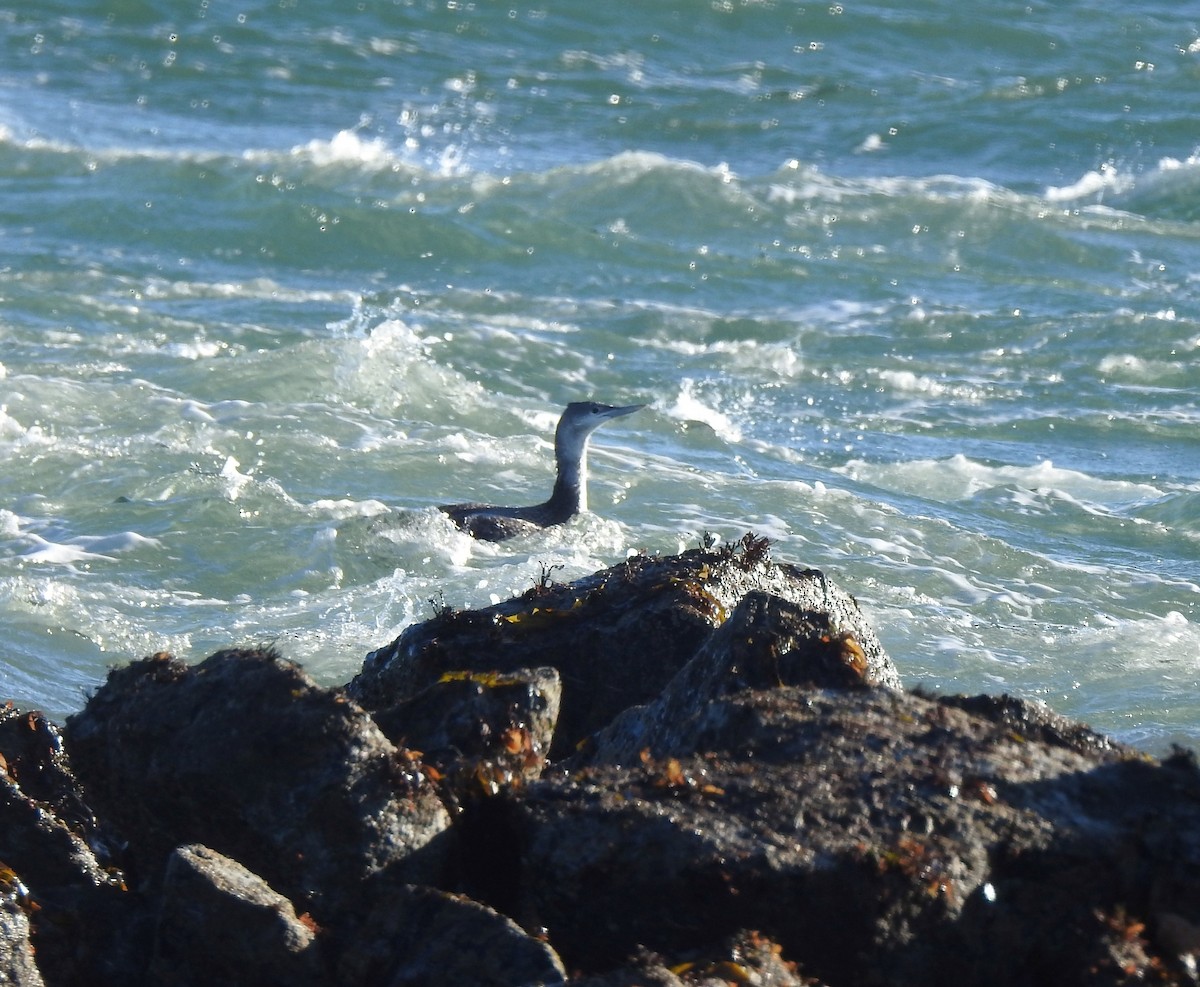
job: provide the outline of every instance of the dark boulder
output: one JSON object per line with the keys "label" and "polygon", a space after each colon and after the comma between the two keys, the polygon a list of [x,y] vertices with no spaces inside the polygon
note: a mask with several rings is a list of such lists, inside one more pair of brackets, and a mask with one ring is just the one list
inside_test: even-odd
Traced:
{"label": "dark boulder", "polygon": [[652,703],[627,708],[582,748],[571,764],[635,762],[640,752],[685,752],[701,749],[694,739],[697,715],[709,709],[711,701],[744,689],[769,690],[791,685],[811,688],[854,689],[897,684],[891,663],[878,652],[869,660],[853,631],[838,630],[827,611],[813,609],[781,597],[753,591],[746,595],[723,625],[712,634]]}
{"label": "dark boulder", "polygon": [[348,692],[368,710],[384,709],[420,693],[451,671],[508,672],[545,665],[556,669],[562,680],[562,701],[551,759],[567,756],[585,737],[607,725],[623,708],[653,699],[749,592],[765,593],[793,602],[824,623],[826,634],[852,640],[873,683],[899,688],[900,679],[852,597],[826,580],[821,572],[772,563],[765,540],[748,535],[740,543],[717,550],[696,550],[672,557],[635,556],[618,565],[565,585],[538,584],[523,596],[476,611],[446,611],[424,623],[410,627],[393,643],[368,655],[361,673],[348,685]]}
{"label": "dark boulder", "polygon": [[[58,728],[37,711],[21,712],[9,704],[0,710],[0,858],[14,867],[37,898],[54,899],[81,887],[121,886],[121,875],[112,866],[105,837],[74,776]],[[105,856],[104,863],[97,859],[96,848]]]}
{"label": "dark boulder", "polygon": [[378,985],[382,987],[440,987],[460,984],[475,987],[508,987],[563,984],[567,975],[552,947],[524,931],[510,919],[469,898],[426,887],[397,886],[388,898],[380,901],[352,944],[344,953],[337,969],[339,983]]}
{"label": "dark boulder", "polygon": [[68,755],[65,751],[60,730],[39,711],[21,711],[10,702],[0,707],[0,773],[20,789],[23,796],[36,802],[101,856],[106,858],[112,852],[91,807],[87,803],[82,789],[74,775]]}
{"label": "dark boulder", "polygon": [[663,558],[638,557],[563,587],[541,583],[524,596],[474,613],[443,613],[373,653],[347,690],[321,688],[271,651],[220,652],[193,668],[162,654],[114,671],[59,741],[51,724],[0,713],[0,861],[0,965],[20,982],[37,983],[28,942],[49,985],[239,983],[427,985],[567,983],[584,987],[759,985],[1056,985],[1197,984],[1200,975],[1200,770],[1190,752],[1155,760],[1036,705],[1010,697],[941,697],[906,690],[854,600],[818,572],[771,562],[763,540],[748,536],[735,545]]}
{"label": "dark boulder", "polygon": [[142,880],[156,883],[176,846],[199,842],[239,861],[304,910],[324,920],[341,910],[363,906],[375,878],[437,882],[444,867],[449,817],[415,756],[394,746],[363,711],[339,691],[317,687],[299,668],[269,651],[223,651],[193,667],[163,654],[114,670],[83,711],[68,720],[66,739],[77,773],[99,810],[115,823],[130,842],[132,859]]}
{"label": "dark boulder", "polygon": [[519,669],[510,673],[451,671],[415,695],[372,713],[375,720],[388,737],[403,747],[420,751],[428,775],[437,778],[443,798],[452,809],[498,793],[500,789],[538,778],[546,765],[561,702],[561,681],[555,668]]}
{"label": "dark boulder", "polygon": [[297,915],[291,903],[257,876],[235,861],[199,844],[180,847],[169,858],[164,879],[149,980],[159,987],[207,987],[216,983],[228,987],[315,987],[328,982],[316,940],[316,923]]}
{"label": "dark boulder", "polygon": [[[58,728],[37,711],[20,711],[10,703],[0,709],[0,862],[0,882],[5,888],[6,929],[18,931],[28,923],[17,904],[34,916],[39,968],[52,984],[100,985],[122,980],[131,957],[144,947],[145,914],[136,898],[127,893],[123,874],[117,865],[113,834],[99,823],[74,775]],[[19,949],[14,955],[23,964]]]}
{"label": "dark boulder", "polygon": [[640,946],[674,957],[740,929],[755,929],[781,945],[785,957],[828,983],[962,985],[1122,983],[1126,966],[1171,983],[1189,961],[1187,942],[1200,915],[1200,776],[1190,764],[1159,763],[1118,744],[1082,750],[1032,739],[1043,716],[1031,706],[1026,737],[1011,702],[997,719],[966,713],[953,702],[886,690],[831,691],[787,686],[712,699],[691,717],[689,730],[630,764],[604,764],[539,782],[509,803],[521,890],[515,911],[543,926],[568,965],[598,972]]}

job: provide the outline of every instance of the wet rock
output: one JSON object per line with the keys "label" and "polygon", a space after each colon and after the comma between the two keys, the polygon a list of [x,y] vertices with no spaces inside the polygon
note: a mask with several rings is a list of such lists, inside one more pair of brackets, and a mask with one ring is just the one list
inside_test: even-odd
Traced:
{"label": "wet rock", "polygon": [[170,857],[165,873],[150,980],[161,987],[208,987],[214,983],[234,987],[314,987],[327,982],[316,945],[315,923],[298,918],[291,903],[257,876],[235,861],[199,844],[179,847]]}
{"label": "wet rock", "polygon": [[64,748],[60,730],[39,711],[21,711],[9,702],[0,708],[0,774],[19,787],[23,795],[37,802],[103,857],[109,855],[111,850],[74,774]]}
{"label": "wet rock", "polygon": [[566,975],[558,956],[547,944],[527,934],[510,919],[473,900],[434,889],[408,886],[396,888],[388,899],[381,901],[337,968],[341,984],[376,984],[382,987],[437,987],[462,984],[474,987],[511,987],[515,985],[550,985],[563,983]]}
{"label": "wet rock", "polygon": [[1115,746],[1109,738],[1092,730],[1085,724],[1070,720],[1041,703],[1032,702],[1008,695],[978,695],[974,696],[944,696],[939,699],[944,705],[956,707],[987,719],[1011,731],[1016,738],[1032,740],[1051,746],[1058,746],[1084,754],[1111,752]]}
{"label": "wet rock", "polygon": [[367,715],[339,691],[317,687],[300,669],[269,651],[221,651],[194,667],[163,654],[114,670],[84,710],[67,722],[66,740],[77,772],[97,807],[125,833],[142,882],[157,880],[175,846],[198,842],[240,861],[301,908],[321,917],[364,906],[375,878],[437,882],[444,864],[449,817],[415,758],[391,744]]}
{"label": "wet rock", "polygon": [[826,580],[821,572],[772,563],[765,540],[748,535],[740,543],[720,550],[697,550],[670,557],[637,557],[570,584],[537,586],[522,596],[478,611],[446,611],[428,622],[408,628],[395,642],[368,655],[361,673],[348,685],[348,692],[368,710],[383,709],[416,695],[452,671],[511,672],[521,668],[550,666],[561,675],[563,696],[551,758],[565,757],[583,738],[607,725],[624,708],[653,699],[749,592],[769,593],[824,616],[827,634],[852,638],[874,683],[899,688],[900,679],[853,598]]}
{"label": "wet rock", "polygon": [[[31,923],[39,967],[52,987],[155,982],[372,983],[391,985],[570,983],[579,987],[836,984],[947,987],[1195,983],[1200,946],[1200,767],[1188,751],[1158,761],[1033,704],[1011,697],[940,697],[901,689],[899,676],[851,597],[815,571],[771,563],[762,540],[748,536],[736,545],[660,559],[637,558],[565,586],[538,585],[523,597],[472,613],[442,614],[371,655],[347,691],[321,688],[271,651],[220,652],[194,668],[163,654],[115,671],[58,742],[51,726],[0,711],[0,858],[29,880],[30,903],[0,911],[16,963],[28,960],[20,914]],[[133,892],[124,891],[107,846],[117,846]]]}
{"label": "wet rock", "polygon": [[618,969],[599,974],[574,978],[569,981],[570,987],[727,987],[731,984],[751,984],[755,987],[820,987],[819,981],[802,975],[795,964],[783,959],[781,947],[756,932],[738,932],[728,942],[692,950],[682,956],[664,957],[642,949],[634,959]]}
{"label": "wet rock", "polygon": [[36,712],[21,713],[9,706],[0,715],[0,859],[11,862],[37,897],[52,899],[71,888],[121,884],[121,875],[101,865],[86,838],[93,837],[99,844],[97,823],[74,778],[62,745],[58,729]]}
{"label": "wet rock", "polygon": [[[141,944],[141,904],[126,893],[123,872],[115,865],[110,833],[104,833],[75,778],[58,729],[39,712],[19,711],[11,703],[0,709],[0,859],[9,885],[22,888],[36,938],[41,972],[54,984],[107,984]],[[102,960],[92,954],[102,949]]]}
{"label": "wet rock", "polygon": [[29,904],[28,890],[5,864],[0,864],[0,984],[16,987],[43,987],[44,981],[35,959],[34,950],[30,940],[31,930],[27,911]]}
{"label": "wet rock", "polygon": [[744,597],[728,620],[712,635],[651,704],[627,708],[583,748],[572,764],[635,762],[641,752],[690,751],[697,749],[692,735],[696,728],[696,715],[704,712],[711,700],[746,688],[767,689],[795,685],[817,688],[850,689],[894,682],[890,664],[879,659],[871,663],[851,631],[835,631],[828,613],[755,590]]}
{"label": "wet rock", "polygon": [[[1173,873],[1200,880],[1200,787],[1195,776],[1117,745],[1087,753],[1028,739],[1012,728],[1012,716],[999,721],[967,713],[954,702],[881,689],[833,690],[788,686],[709,699],[687,729],[631,765],[607,764],[540,781],[511,803],[510,831],[519,835],[520,913],[542,925],[570,968],[609,970],[639,945],[670,956],[743,928],[759,929],[808,974],[833,983],[904,985],[1121,982],[1095,980],[1089,971],[1112,953],[1114,908],[1128,919],[1120,941],[1144,935],[1145,970],[1173,964],[1147,924],[1155,892]],[[1200,913],[1190,896],[1179,895],[1171,911],[1193,923]]]}
{"label": "wet rock", "polygon": [[417,694],[372,715],[387,737],[405,747],[421,751],[422,761],[437,774],[440,790],[447,804],[456,808],[474,799],[495,795],[501,788],[522,784],[539,776],[546,764],[561,701],[561,682],[554,668],[519,669],[511,673],[462,671],[446,673],[440,680]]}

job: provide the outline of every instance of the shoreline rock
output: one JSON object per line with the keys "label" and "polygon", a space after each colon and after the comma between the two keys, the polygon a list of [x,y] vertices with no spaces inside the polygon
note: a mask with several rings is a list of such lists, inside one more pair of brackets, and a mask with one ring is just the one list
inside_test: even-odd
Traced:
{"label": "shoreline rock", "polygon": [[428,621],[410,626],[394,642],[367,655],[362,671],[348,683],[347,692],[367,710],[379,710],[422,691],[452,672],[513,672],[534,667],[555,667],[562,681],[562,701],[549,758],[557,761],[629,706],[653,700],[748,594],[756,592],[791,601],[812,614],[830,635],[854,639],[875,684],[899,689],[900,677],[853,598],[815,570],[771,562],[766,541],[747,534],[740,542],[715,551],[696,550],[669,557],[634,556],[622,563],[570,583],[537,585],[521,596],[479,610],[446,610]]}
{"label": "shoreline rock", "polygon": [[1156,760],[1037,705],[1007,696],[935,696],[908,690],[852,597],[818,572],[771,561],[766,541],[749,535],[733,545],[662,558],[638,557],[566,585],[539,584],[521,597],[479,611],[446,611],[371,653],[345,689],[323,688],[272,650],[223,650],[193,667],[162,654],[118,668],[62,732],[36,714],[0,710],[0,913],[0,976],[26,985],[375,984],[777,985],[1197,984],[1200,976],[1200,769],[1189,751]]}

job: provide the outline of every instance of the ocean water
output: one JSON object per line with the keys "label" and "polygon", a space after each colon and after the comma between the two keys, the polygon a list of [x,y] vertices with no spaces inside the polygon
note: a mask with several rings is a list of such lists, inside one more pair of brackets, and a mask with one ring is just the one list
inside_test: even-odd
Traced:
{"label": "ocean water", "polygon": [[[751,531],[771,538],[775,558],[821,568],[860,599],[908,685],[1026,695],[1154,752],[1200,739],[1200,14],[1178,3],[821,2],[670,0],[653,4],[493,4],[471,0],[304,4],[289,0],[46,0],[0,12],[0,693],[61,719],[80,706],[113,664],[165,649],[195,661],[224,646],[272,642],[327,684],[348,680],[368,652],[443,605],[474,606],[612,564],[634,551],[672,552]],[[451,500],[533,503],[549,492],[552,429],[564,403],[584,398],[649,407],[606,426],[592,439],[590,514],[538,537],[497,546],[471,542],[431,508]]]}

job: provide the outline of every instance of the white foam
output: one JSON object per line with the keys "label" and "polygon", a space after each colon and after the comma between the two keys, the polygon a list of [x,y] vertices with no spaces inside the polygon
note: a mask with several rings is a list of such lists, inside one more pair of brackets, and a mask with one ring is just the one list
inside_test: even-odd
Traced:
{"label": "white foam", "polygon": [[670,406],[664,409],[666,414],[677,420],[687,422],[699,422],[708,426],[720,437],[730,443],[740,442],[742,433],[733,420],[696,394],[696,382],[689,378],[684,378],[674,401]]}
{"label": "white foam", "polygon": [[11,440],[17,440],[23,438],[27,435],[27,429],[15,418],[9,415],[7,405],[0,405],[0,438]]}
{"label": "white foam", "polygon": [[916,394],[928,397],[951,397],[968,401],[981,401],[985,395],[981,388],[959,382],[949,383],[932,376],[905,370],[882,370],[877,373],[881,382],[900,392]]}
{"label": "white foam", "polygon": [[1185,364],[1171,361],[1159,360],[1148,360],[1133,354],[1115,353],[1102,358],[1097,365],[1098,372],[1105,376],[1145,384],[1152,384],[1156,382],[1177,377],[1182,371]]}
{"label": "white foam", "polygon": [[855,148],[856,153],[874,153],[885,149],[888,146],[879,133],[871,133]]}
{"label": "white foam", "polygon": [[830,205],[859,198],[915,198],[927,201],[942,202],[970,201],[979,202],[1016,200],[1020,196],[981,178],[942,174],[916,178],[904,176],[878,176],[855,178],[837,178],[825,174],[815,167],[793,161],[788,163],[778,178],[769,184],[767,192],[768,201],[791,205],[819,202]]}
{"label": "white foam", "polygon": [[173,342],[160,347],[160,351],[184,360],[199,361],[216,357],[220,355],[228,349],[228,344],[220,340],[210,340],[199,339],[185,342]]}
{"label": "white foam", "polygon": [[225,496],[231,502],[236,501],[248,484],[253,481],[253,476],[239,472],[240,463],[234,456],[227,456],[219,475],[225,483]]}
{"label": "white foam", "polygon": [[319,499],[308,505],[308,511],[315,516],[332,518],[336,520],[343,520],[353,517],[369,518],[387,514],[391,509],[381,501],[372,499],[357,501],[346,499],[333,500],[329,499]]}
{"label": "white foam", "polygon": [[949,501],[969,499],[985,491],[997,488],[1012,487],[1058,497],[1064,501],[1108,508],[1122,508],[1152,501],[1162,497],[1162,491],[1150,484],[1121,480],[1111,480],[1074,470],[1057,467],[1048,459],[1031,466],[991,466],[971,460],[961,453],[944,460],[915,460],[899,463],[883,464],[852,460],[837,470],[849,476],[884,487]]}
{"label": "white foam", "polygon": [[1096,196],[1104,193],[1124,191],[1133,185],[1132,177],[1122,174],[1112,163],[1104,163],[1099,169],[1087,172],[1072,184],[1060,187],[1048,187],[1044,192],[1044,198],[1051,202],[1068,202]]}
{"label": "white foam", "polygon": [[206,423],[215,423],[216,419],[200,402],[192,400],[185,400],[180,403],[179,413],[182,420]]}
{"label": "white foam", "polygon": [[741,371],[756,371],[755,377],[765,373],[788,379],[795,379],[805,372],[807,366],[800,355],[792,345],[785,343],[763,343],[754,339],[736,340],[719,340],[707,342],[695,342],[677,338],[646,338],[639,341],[639,345],[694,358],[721,357],[722,365]]}
{"label": "white foam", "polygon": [[363,399],[379,410],[388,413],[404,406],[439,407],[444,405],[461,410],[475,408],[484,392],[480,384],[437,362],[432,352],[440,340],[420,334],[411,324],[399,319],[387,318],[351,339],[350,344],[339,348],[339,362],[335,370],[335,376],[344,394]]}
{"label": "white foam", "polygon": [[656,152],[641,150],[630,150],[617,153],[611,157],[581,166],[579,170],[586,174],[605,173],[617,177],[631,178],[658,171],[684,172],[694,174],[707,174],[731,181],[733,177],[727,165],[706,166],[694,161],[672,157]]}
{"label": "white foam", "polygon": [[115,561],[112,554],[132,551],[144,547],[161,547],[161,542],[129,531],[116,534],[104,536],[76,536],[57,543],[32,532],[24,532],[19,537],[29,546],[18,556],[25,561],[36,563],[50,563],[67,565],[87,561]]}
{"label": "white foam", "polygon": [[17,536],[20,533],[22,520],[18,515],[6,509],[0,509],[0,536],[11,537]]}
{"label": "white foam", "polygon": [[1168,157],[1160,159],[1155,167],[1136,173],[1125,170],[1114,162],[1106,162],[1097,169],[1087,172],[1076,182],[1066,186],[1046,188],[1044,198],[1051,202],[1072,202],[1083,200],[1107,201],[1121,207],[1137,210],[1140,202],[1154,202],[1157,197],[1179,192],[1193,192],[1200,177],[1200,155],[1192,155],[1183,159]]}
{"label": "white foam", "polygon": [[393,153],[385,141],[377,138],[365,139],[355,130],[341,130],[329,140],[315,139],[291,149],[292,156],[306,158],[319,167],[337,164],[351,164],[377,169],[386,168],[398,163]]}
{"label": "white foam", "polygon": [[161,549],[162,543],[157,539],[145,536],[133,531],[123,531],[112,535],[92,536],[79,536],[69,539],[69,544],[86,547],[90,551],[104,553],[122,553],[146,548]]}

